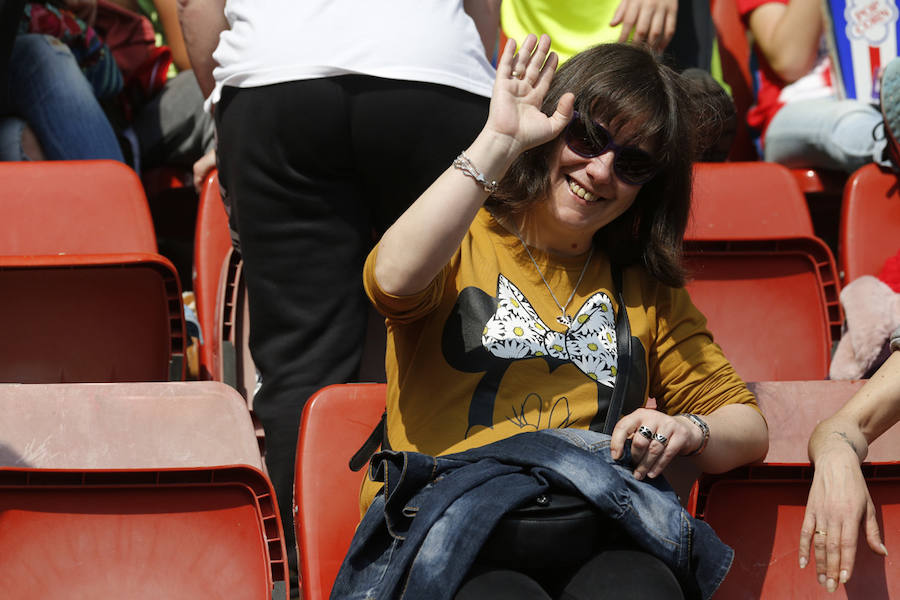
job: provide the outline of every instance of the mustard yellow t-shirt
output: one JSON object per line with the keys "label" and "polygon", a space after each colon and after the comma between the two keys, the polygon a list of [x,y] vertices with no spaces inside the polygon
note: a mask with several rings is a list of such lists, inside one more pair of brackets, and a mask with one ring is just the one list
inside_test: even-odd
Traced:
{"label": "mustard yellow t-shirt", "polygon": [[[518,239],[498,224],[486,209],[481,209],[453,258],[426,290],[413,296],[396,297],[380,290],[374,276],[375,248],[367,259],[363,278],[367,293],[387,322],[387,435],[391,449],[441,455],[480,446],[523,432],[545,428],[602,426],[616,376],[617,354],[615,319],[618,310],[608,257],[595,252],[566,311],[575,321],[569,330],[558,322],[559,309]],[[659,283],[638,266],[623,271],[623,292],[629,316],[633,348],[631,382],[637,389],[623,409],[624,415],[644,405],[649,395],[666,414],[685,412],[707,414],[728,403],[756,404],[755,399],[714,343],[701,313],[694,307],[686,291]],[[533,250],[532,254],[557,298],[565,303],[582,272],[587,256],[562,257]],[[361,508],[367,507],[381,483],[366,480],[361,495]]]}

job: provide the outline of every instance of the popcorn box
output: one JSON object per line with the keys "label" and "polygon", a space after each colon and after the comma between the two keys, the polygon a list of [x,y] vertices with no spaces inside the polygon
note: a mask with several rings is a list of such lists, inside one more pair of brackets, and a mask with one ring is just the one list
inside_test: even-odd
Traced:
{"label": "popcorn box", "polygon": [[835,84],[841,97],[877,102],[880,96],[879,81],[882,70],[898,52],[898,19],[900,12],[895,0],[825,0],[826,30],[835,73]]}

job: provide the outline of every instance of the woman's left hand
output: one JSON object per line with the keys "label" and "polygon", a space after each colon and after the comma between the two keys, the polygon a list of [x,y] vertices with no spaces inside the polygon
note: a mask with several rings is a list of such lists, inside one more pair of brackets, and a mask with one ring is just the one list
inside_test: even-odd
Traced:
{"label": "woman's left hand", "polygon": [[613,459],[618,459],[623,455],[626,439],[632,439],[631,449],[634,477],[639,480],[660,475],[675,456],[689,454],[699,448],[703,440],[703,434],[699,427],[685,417],[672,417],[656,410],[641,408],[621,418],[612,432],[610,447]]}
{"label": "woman's left hand", "polygon": [[851,446],[840,441],[820,450],[816,458],[814,475],[809,494],[799,541],[799,559],[801,569],[811,562],[810,551],[811,545],[818,581],[830,592],[834,592],[839,583],[847,583],[853,572],[859,531],[862,526],[868,544],[872,551],[883,556],[887,555],[876,518],[876,511],[859,464],[859,458]]}

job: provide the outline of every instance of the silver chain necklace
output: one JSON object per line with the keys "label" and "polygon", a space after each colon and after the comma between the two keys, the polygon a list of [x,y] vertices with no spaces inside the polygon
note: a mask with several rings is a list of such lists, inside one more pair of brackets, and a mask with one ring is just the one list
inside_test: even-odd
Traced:
{"label": "silver chain necklace", "polygon": [[571,327],[572,322],[572,318],[565,313],[582,281],[592,258],[594,248],[592,243],[588,255],[580,275],[572,291],[565,304],[561,305],[555,295],[551,287],[547,281],[525,242],[519,233],[518,228],[513,225],[513,232],[519,240],[533,264],[541,279],[561,313],[556,319],[560,324],[566,327]]}

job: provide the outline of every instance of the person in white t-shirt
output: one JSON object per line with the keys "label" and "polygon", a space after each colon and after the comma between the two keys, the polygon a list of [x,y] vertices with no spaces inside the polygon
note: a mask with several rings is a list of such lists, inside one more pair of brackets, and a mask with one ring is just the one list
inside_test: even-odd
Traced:
{"label": "person in white t-shirt", "polygon": [[[191,61],[217,120],[219,181],[230,197],[232,223],[238,230],[249,294],[252,356],[262,379],[253,403],[265,431],[268,469],[277,493],[289,549],[293,546],[291,505],[295,450],[301,410],[310,394],[327,385],[357,379],[369,313],[362,285],[362,265],[373,242],[475,137],[486,119],[495,72],[488,59],[499,24],[499,0],[369,0],[363,3],[338,0],[180,0],[180,16]],[[294,552],[289,552],[292,573],[296,573]]]}

